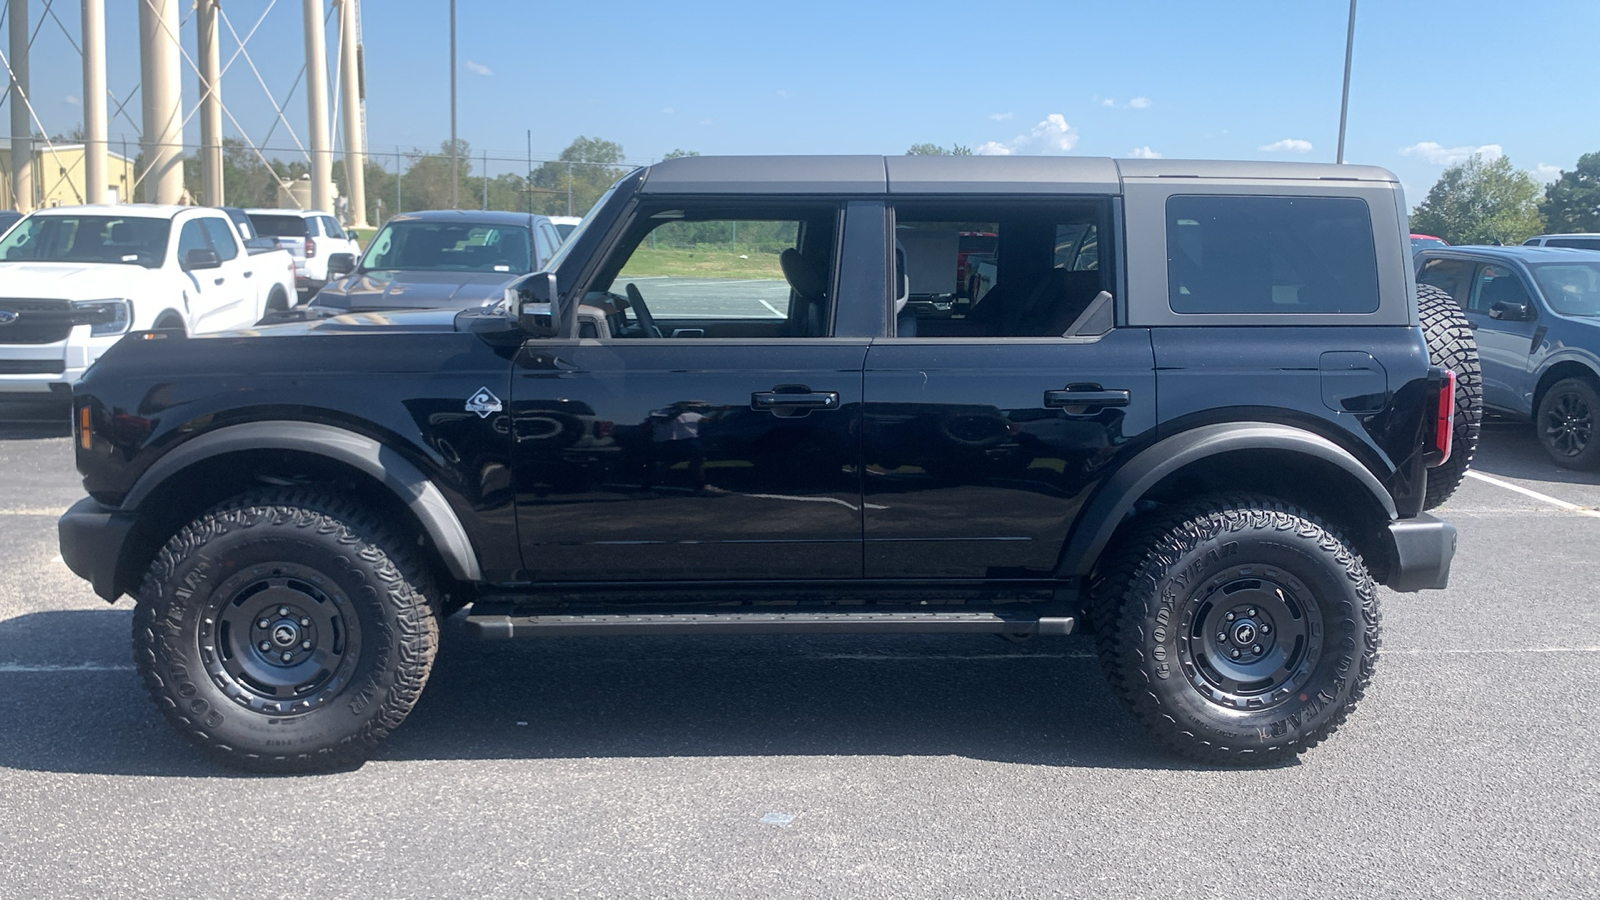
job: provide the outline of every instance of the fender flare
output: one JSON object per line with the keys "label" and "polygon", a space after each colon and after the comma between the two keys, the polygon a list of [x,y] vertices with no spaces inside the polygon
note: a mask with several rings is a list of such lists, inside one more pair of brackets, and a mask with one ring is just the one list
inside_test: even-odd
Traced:
{"label": "fender flare", "polygon": [[212,457],[236,451],[268,449],[301,451],[343,462],[373,477],[405,504],[418,519],[453,577],[470,582],[483,580],[478,558],[464,527],[438,487],[401,454],[370,437],[346,429],[319,423],[277,420],[252,422],[219,428],[186,441],[157,460],[138,479],[123,500],[121,510],[134,511],[160,484],[189,466]]}
{"label": "fender flare", "polygon": [[1085,507],[1064,548],[1056,577],[1086,577],[1133,505],[1165,477],[1192,463],[1221,454],[1244,450],[1276,450],[1294,452],[1332,464],[1357,480],[1381,507],[1392,523],[1399,516],[1391,494],[1364,464],[1335,442],[1312,432],[1290,426],[1264,422],[1207,424],[1169,437],[1141,451],[1112,475]]}

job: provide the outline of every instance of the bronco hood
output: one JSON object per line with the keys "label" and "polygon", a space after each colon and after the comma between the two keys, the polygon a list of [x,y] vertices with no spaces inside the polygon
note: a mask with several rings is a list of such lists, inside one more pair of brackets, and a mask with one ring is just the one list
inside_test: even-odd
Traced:
{"label": "bronco hood", "polygon": [[521,275],[501,272],[461,272],[393,270],[372,270],[356,273],[331,283],[320,291],[312,302],[315,306],[349,310],[446,308],[459,309],[492,304],[502,300],[505,286]]}

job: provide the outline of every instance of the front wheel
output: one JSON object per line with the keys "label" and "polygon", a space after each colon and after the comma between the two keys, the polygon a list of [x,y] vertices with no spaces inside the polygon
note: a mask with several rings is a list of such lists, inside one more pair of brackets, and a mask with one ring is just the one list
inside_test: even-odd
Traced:
{"label": "front wheel", "polygon": [[437,643],[437,619],[428,599],[428,580],[412,548],[365,508],[335,495],[298,487],[259,493],[216,507],[181,530],[159,552],[140,589],[134,621],[135,660],[147,688],[171,725],[207,752],[234,766],[268,772],[305,772],[352,765],[363,761],[408,714],[427,680]]}
{"label": "front wheel", "polygon": [[1097,598],[1112,630],[1099,643],[1113,686],[1159,740],[1186,756],[1213,763],[1265,764],[1287,760],[1322,741],[1342,723],[1363,693],[1375,665],[1379,643],[1379,611],[1373,582],[1360,557],[1336,534],[1310,514],[1269,500],[1227,504],[1200,502],[1165,520],[1171,524],[1140,552],[1123,557],[1132,574],[1102,579],[1104,585],[1127,586],[1121,598]]}
{"label": "front wheel", "polygon": [[1551,386],[1541,398],[1535,422],[1538,437],[1543,448],[1558,465],[1569,469],[1590,470],[1600,467],[1600,440],[1596,440],[1596,417],[1600,412],[1600,394],[1592,381],[1582,377],[1564,379]]}

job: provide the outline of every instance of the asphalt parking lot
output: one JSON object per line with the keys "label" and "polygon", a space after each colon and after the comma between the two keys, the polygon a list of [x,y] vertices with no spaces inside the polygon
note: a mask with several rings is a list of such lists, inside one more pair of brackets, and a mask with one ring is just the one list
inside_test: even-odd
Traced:
{"label": "asphalt parking lot", "polygon": [[1599,479],[1554,468],[1523,426],[1490,425],[1474,476],[1442,511],[1462,532],[1450,590],[1384,597],[1385,648],[1372,691],[1339,735],[1292,766],[1240,771],[1198,768],[1158,751],[1111,697],[1082,637],[1014,644],[980,637],[555,639],[512,645],[475,645],[458,619],[448,622],[435,675],[419,707],[378,758],[356,771],[316,777],[248,778],[211,767],[165,726],[135,679],[128,648],[130,603],[107,606],[59,562],[54,519],[80,496],[62,413],[6,405],[0,416],[0,897],[696,897],[1235,896],[1294,897],[1595,897],[1600,879],[1600,738],[1592,715],[1600,698]]}

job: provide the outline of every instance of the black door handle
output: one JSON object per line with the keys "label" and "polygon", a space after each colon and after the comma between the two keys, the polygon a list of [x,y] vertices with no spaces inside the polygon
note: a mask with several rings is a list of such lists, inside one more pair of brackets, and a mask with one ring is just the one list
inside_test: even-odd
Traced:
{"label": "black door handle", "polygon": [[839,409],[839,393],[829,391],[816,392],[810,391],[784,391],[777,390],[768,392],[756,392],[751,394],[751,405],[754,410]]}
{"label": "black door handle", "polygon": [[225,278],[219,277],[214,279],[214,284],[221,285],[225,282]]}
{"label": "black door handle", "polygon": [[253,270],[251,271],[246,271],[242,273],[244,278],[249,278],[253,276]]}
{"label": "black door handle", "polygon": [[1049,390],[1044,393],[1044,403],[1047,408],[1080,408],[1125,407],[1130,403],[1130,391],[1117,389],[1111,390],[1100,389],[1097,385],[1086,388],[1070,388],[1062,390]]}

